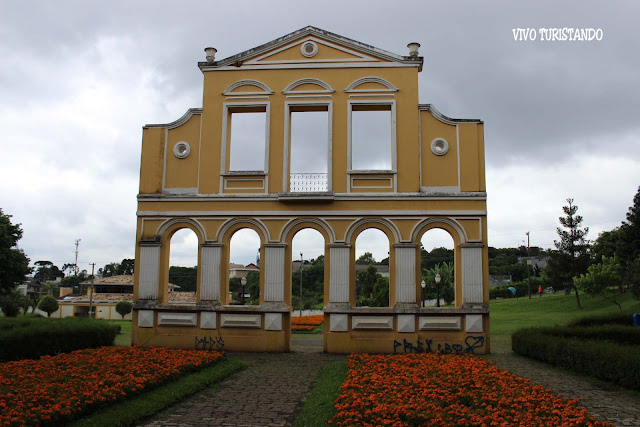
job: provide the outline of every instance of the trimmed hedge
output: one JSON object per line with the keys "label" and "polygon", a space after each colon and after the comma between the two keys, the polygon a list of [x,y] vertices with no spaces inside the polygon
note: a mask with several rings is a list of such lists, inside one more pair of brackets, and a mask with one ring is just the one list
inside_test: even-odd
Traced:
{"label": "trimmed hedge", "polygon": [[[600,337],[604,335],[613,328],[623,328],[630,329],[629,334],[620,333],[618,338],[623,335],[629,337],[636,332],[630,327],[616,327],[609,326],[600,328],[529,328],[519,330],[512,335],[512,350],[521,355],[533,358],[574,371],[582,373],[632,389],[640,390],[640,345],[626,345],[615,342],[596,339],[584,339]],[[599,329],[589,334],[580,329]],[[572,329],[573,334],[568,333],[567,329]]]}
{"label": "trimmed hedge", "polygon": [[621,313],[608,314],[600,315],[595,315],[579,318],[569,323],[569,326],[593,326],[614,324],[618,325],[633,326],[633,313],[627,313],[623,312]]}
{"label": "trimmed hedge", "polygon": [[550,336],[565,338],[573,338],[583,340],[594,340],[614,342],[623,345],[640,345],[640,328],[634,328],[626,326],[612,324],[590,327],[570,327],[566,326],[548,327],[538,329],[538,332]]}
{"label": "trimmed hedge", "polygon": [[120,331],[120,326],[106,321],[87,319],[72,318],[56,319],[19,317],[21,318],[0,318],[0,362],[27,359],[36,359],[45,355],[52,355],[87,348],[94,348],[112,344],[116,335]]}

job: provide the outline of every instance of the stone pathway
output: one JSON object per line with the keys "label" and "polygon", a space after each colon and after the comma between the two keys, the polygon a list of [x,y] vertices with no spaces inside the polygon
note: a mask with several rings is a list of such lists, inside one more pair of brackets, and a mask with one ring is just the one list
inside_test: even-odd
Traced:
{"label": "stone pathway", "polygon": [[[322,336],[303,336],[293,343],[294,352],[281,354],[251,353],[235,354],[231,356],[248,364],[247,369],[233,376],[221,386],[205,390],[158,414],[145,425],[154,427],[167,426],[291,426],[299,409],[313,387],[315,379],[324,365],[330,361],[345,360],[343,355],[322,354]],[[543,385],[568,398],[583,398],[581,404],[598,419],[611,422],[618,426],[640,426],[640,395],[628,394],[596,385],[576,375],[550,365],[520,356],[510,352],[500,351],[485,357],[500,367],[508,370],[519,376],[530,378],[535,384]]]}
{"label": "stone pathway", "polygon": [[545,386],[564,397],[572,399],[582,398],[581,406],[585,408],[598,419],[614,423],[617,426],[640,426],[640,395],[633,395],[596,385],[574,374],[548,364],[521,356],[511,352],[497,352],[485,357],[500,367],[520,376],[529,378],[533,383]]}
{"label": "stone pathway", "polygon": [[249,365],[246,369],[233,376],[221,386],[203,391],[160,413],[145,425],[154,427],[165,426],[291,426],[303,402],[312,390],[316,377],[326,363],[338,360],[346,360],[346,356],[322,354],[322,334],[318,340],[307,340],[298,344],[294,342],[293,352],[277,354],[257,353],[244,353],[230,355],[236,359],[241,360]]}

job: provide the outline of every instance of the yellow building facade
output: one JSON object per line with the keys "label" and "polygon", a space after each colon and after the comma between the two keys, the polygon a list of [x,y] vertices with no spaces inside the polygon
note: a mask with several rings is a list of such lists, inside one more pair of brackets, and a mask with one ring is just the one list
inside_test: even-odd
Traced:
{"label": "yellow building facade", "polygon": [[[311,26],[223,60],[215,60],[215,49],[207,48],[207,61],[198,64],[204,76],[203,108],[193,108],[174,123],[144,126],[137,218],[133,327],[133,344],[243,351],[290,351],[292,242],[298,230],[315,228],[325,239],[324,310],[324,351],[334,353],[435,351],[489,353],[489,289],[483,121],[447,118],[430,105],[418,103],[418,75],[424,64],[416,43],[409,44],[409,56],[397,55]],[[453,307],[421,308],[420,242],[424,233],[436,227],[450,233],[455,246],[455,303]],[[390,307],[356,307],[355,243],[359,234],[370,227],[383,231],[389,240]],[[259,306],[229,306],[229,247],[232,234],[247,227],[259,234],[261,268]],[[170,304],[168,298],[169,243],[173,234],[184,227],[194,231],[199,241],[197,298],[195,304]],[[314,173],[300,173],[293,168],[293,150],[299,142],[294,126],[300,114],[312,112],[326,121]],[[375,155],[378,163],[371,163],[367,156]]]}

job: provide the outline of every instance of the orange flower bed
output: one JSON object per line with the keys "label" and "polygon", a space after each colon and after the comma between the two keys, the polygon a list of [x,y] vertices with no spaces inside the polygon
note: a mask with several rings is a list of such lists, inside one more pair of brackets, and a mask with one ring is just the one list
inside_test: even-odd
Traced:
{"label": "orange flower bed", "polygon": [[385,355],[350,355],[347,362],[348,376],[335,403],[336,413],[330,424],[345,426],[447,426],[455,425],[476,426],[611,426],[612,424],[597,421],[578,404],[579,399],[571,400],[564,398],[541,386],[533,385],[530,380],[516,376],[495,366],[489,361],[470,355],[423,354]]}
{"label": "orange flower bed", "polygon": [[321,325],[324,321],[324,315],[311,315],[313,316],[309,316],[295,317],[290,320],[292,325],[306,325],[317,326]]}
{"label": "orange flower bed", "polygon": [[317,327],[310,325],[292,325],[291,330],[294,331],[311,331]]}
{"label": "orange flower bed", "polygon": [[222,358],[224,354],[214,351],[181,350],[147,347],[103,347],[96,349],[88,349],[52,356],[44,356],[40,359],[0,363],[0,426],[45,425],[58,425],[73,418],[79,414],[154,387],[188,372],[203,368]]}

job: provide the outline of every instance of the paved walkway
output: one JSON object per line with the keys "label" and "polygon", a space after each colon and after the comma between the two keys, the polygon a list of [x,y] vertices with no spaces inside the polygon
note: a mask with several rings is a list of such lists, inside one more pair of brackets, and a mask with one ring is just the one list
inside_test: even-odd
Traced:
{"label": "paved walkway", "polygon": [[577,375],[551,365],[521,356],[510,351],[508,352],[497,352],[485,357],[500,367],[520,376],[529,378],[533,383],[545,386],[564,397],[572,399],[583,398],[581,405],[597,418],[601,420],[611,422],[618,426],[640,426],[640,395],[633,395],[596,385],[584,379]]}
{"label": "paved walkway", "polygon": [[[237,354],[231,356],[249,364],[248,368],[230,378],[222,386],[206,390],[160,413],[145,425],[154,427],[167,426],[291,426],[298,411],[312,389],[316,377],[326,363],[337,360],[345,360],[345,356],[322,354],[322,336],[302,336],[300,341],[294,342],[293,352],[281,354],[249,353]],[[582,398],[582,406],[599,419],[611,422],[618,426],[640,426],[640,397],[598,386],[575,375],[541,362],[519,356],[511,352],[496,352],[486,358],[517,375],[530,378],[534,383],[547,387],[569,399]]]}
{"label": "paved walkway", "polygon": [[347,359],[342,355],[330,355],[322,353],[322,334],[318,339],[307,339],[299,344],[294,342],[293,352],[280,354],[250,353],[233,354],[232,357],[248,364],[248,368],[233,376],[219,387],[206,390],[158,414],[146,426],[261,426],[291,426],[303,402],[312,390],[316,378],[324,365],[331,361]]}

